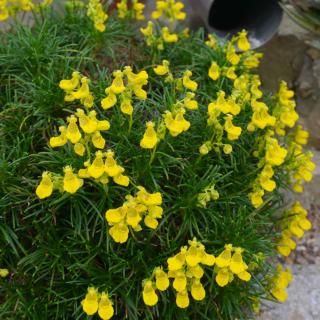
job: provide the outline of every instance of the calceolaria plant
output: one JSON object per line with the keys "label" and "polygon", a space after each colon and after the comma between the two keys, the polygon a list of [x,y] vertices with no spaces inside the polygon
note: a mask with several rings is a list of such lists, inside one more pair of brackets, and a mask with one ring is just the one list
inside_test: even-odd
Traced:
{"label": "calceolaria plant", "polygon": [[[4,246],[0,252],[0,318],[61,319],[92,317],[98,319],[251,319],[264,299],[284,302],[288,296],[286,289],[292,280],[292,272],[276,260],[290,255],[299,240],[311,226],[307,212],[299,202],[287,203],[287,191],[301,193],[305,182],[311,181],[314,168],[311,153],[303,151],[309,135],[298,123],[294,94],[283,81],[275,94],[263,92],[257,71],[262,55],[252,50],[244,29],[227,42],[202,32],[190,33],[182,26],[185,15],[182,3],[174,0],[157,1],[149,20],[145,20],[144,5],[138,1],[120,1],[109,7],[101,1],[67,1],[65,16],[57,16],[47,8],[36,10],[29,4],[36,18],[34,27],[15,26],[18,10],[29,10],[27,6],[10,1],[2,3],[1,20],[11,20],[13,36],[4,35],[8,48],[0,50],[1,81],[0,100],[3,105],[3,120],[1,124],[3,158],[0,162],[1,211],[0,240]],[[22,50],[38,66],[30,72],[29,60],[7,60],[27,44],[26,36],[35,43],[33,50]],[[45,47],[52,36],[54,42]]]}

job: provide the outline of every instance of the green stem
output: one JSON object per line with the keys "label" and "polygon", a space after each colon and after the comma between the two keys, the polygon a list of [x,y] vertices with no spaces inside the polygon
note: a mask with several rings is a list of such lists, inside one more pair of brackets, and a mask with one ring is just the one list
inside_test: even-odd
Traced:
{"label": "green stem", "polygon": [[86,153],[87,151],[88,159],[89,163],[91,163],[91,158],[90,149],[88,143],[88,141],[85,141]]}
{"label": "green stem", "polygon": [[151,165],[155,157],[157,146],[157,145],[153,148],[149,162],[149,165]]}
{"label": "green stem", "polygon": [[131,113],[129,120],[129,124],[128,133],[130,135],[133,123],[133,118]]}

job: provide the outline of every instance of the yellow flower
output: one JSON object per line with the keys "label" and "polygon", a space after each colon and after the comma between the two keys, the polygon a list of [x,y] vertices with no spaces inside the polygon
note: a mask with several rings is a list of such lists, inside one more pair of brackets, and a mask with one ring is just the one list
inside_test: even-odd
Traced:
{"label": "yellow flower", "polygon": [[233,42],[230,42],[227,47],[226,53],[226,57],[228,61],[229,62],[233,65],[237,65],[240,61],[240,57],[236,52],[235,48],[232,43]]}
{"label": "yellow flower", "polygon": [[113,91],[112,93],[111,87],[109,87],[105,89],[105,92],[107,95],[108,96],[101,100],[101,105],[104,110],[106,110],[112,107],[116,104],[117,100],[116,94]]}
{"label": "yellow flower", "polygon": [[245,270],[241,272],[236,275],[242,280],[247,282],[250,281],[251,277],[251,274]]}
{"label": "yellow flower", "polygon": [[154,68],[153,69],[156,74],[161,76],[165,75],[169,73],[169,61],[165,60],[163,60],[162,63],[162,65],[159,65]]}
{"label": "yellow flower", "polygon": [[263,53],[251,52],[243,59],[243,64],[246,68],[251,69],[256,68],[258,67],[260,63],[260,59],[263,57]]}
{"label": "yellow flower", "polygon": [[189,78],[192,76],[192,72],[190,70],[186,70],[183,75],[182,82],[183,82],[183,86],[187,89],[191,90],[192,91],[196,91],[198,86],[197,82],[194,81]]}
{"label": "yellow flower", "polygon": [[264,191],[261,189],[259,189],[249,194],[250,199],[253,206],[256,208],[260,207],[263,203],[263,199]]}
{"label": "yellow flower", "polygon": [[112,225],[122,222],[125,218],[127,213],[127,208],[121,207],[114,209],[108,209],[106,212],[105,217],[109,224]]}
{"label": "yellow flower", "polygon": [[128,186],[130,181],[128,177],[122,174],[120,174],[118,175],[113,177],[113,180],[116,184],[127,187]]}
{"label": "yellow flower", "polygon": [[144,219],[144,222],[146,226],[152,229],[156,229],[158,225],[158,221],[155,218],[150,215],[146,215]]}
{"label": "yellow flower", "polygon": [[81,80],[81,85],[79,89],[73,92],[72,93],[73,98],[76,99],[83,99],[90,95],[89,86],[89,79],[85,77],[82,77]]}
{"label": "yellow flower", "polygon": [[284,230],[282,233],[282,234],[281,238],[277,244],[277,251],[282,255],[286,257],[290,255],[291,251],[295,249],[296,247],[296,243],[295,241],[291,239],[292,234],[291,233],[289,230]]}
{"label": "yellow flower", "polygon": [[119,223],[114,225],[109,229],[109,233],[115,242],[120,243],[124,243],[127,241],[128,237],[129,230],[126,224],[125,224],[121,222]]}
{"label": "yellow flower", "polygon": [[152,194],[147,192],[142,186],[138,186],[139,191],[137,193],[137,200],[143,204],[147,206],[158,206],[162,204],[162,197],[160,193],[159,192],[153,193]]}
{"label": "yellow flower", "polygon": [[308,131],[303,130],[301,125],[299,125],[296,130],[294,138],[296,143],[301,144],[299,145],[304,145],[308,143],[309,133]]}
{"label": "yellow flower", "polygon": [[206,253],[204,253],[204,255],[202,257],[201,263],[206,265],[208,266],[212,266],[216,263],[215,262],[216,259],[214,255]]}
{"label": "yellow flower", "polygon": [[226,286],[229,282],[230,280],[229,269],[224,267],[219,270],[215,278],[216,281],[219,286],[222,287]]}
{"label": "yellow flower", "polygon": [[177,2],[172,4],[172,14],[174,19],[180,20],[184,20],[186,17],[186,13],[181,11],[184,7],[184,3],[183,3],[179,1]]}
{"label": "yellow flower", "polygon": [[101,32],[105,31],[105,22],[108,18],[108,15],[103,11],[103,7],[99,0],[89,0],[89,2],[87,8],[87,16],[93,21],[95,29]]}
{"label": "yellow flower", "polygon": [[143,70],[136,74],[132,72],[132,68],[129,66],[125,66],[124,69],[123,73],[127,76],[129,86],[136,87],[140,87],[147,84],[148,82],[148,73],[144,70]]}
{"label": "yellow flower", "polygon": [[216,62],[212,62],[208,72],[209,77],[213,80],[217,80],[220,76],[220,69],[219,65]]}
{"label": "yellow flower", "polygon": [[161,291],[165,291],[169,286],[169,282],[168,275],[159,267],[155,269],[156,285],[157,289],[158,289]]}
{"label": "yellow flower", "polygon": [[232,256],[229,267],[231,271],[235,274],[238,274],[246,270],[247,266],[244,262],[241,254],[243,250],[240,248],[234,248],[235,251]]}
{"label": "yellow flower", "polygon": [[141,141],[140,140],[140,145],[142,148],[149,149],[153,149],[156,145],[158,141],[157,135],[155,130],[154,127],[154,123],[150,121],[146,123],[146,130]]}
{"label": "yellow flower", "polygon": [[208,141],[206,142],[200,146],[199,151],[200,154],[202,155],[206,155],[212,150],[212,146],[210,141]]}
{"label": "yellow flower", "polygon": [[60,147],[66,144],[67,142],[67,136],[66,134],[67,130],[65,126],[60,126],[59,129],[60,135],[55,137],[51,137],[49,143],[49,144],[52,148],[59,147]]}
{"label": "yellow flower", "polygon": [[103,149],[105,146],[106,141],[105,140],[102,136],[99,131],[97,131],[91,136],[91,140],[94,146],[98,149]]}
{"label": "yellow flower", "polygon": [[184,118],[185,111],[186,110],[182,109],[177,112],[175,118],[173,118],[172,113],[168,111],[167,110],[164,116],[164,118],[165,124],[169,131],[171,135],[175,137],[176,136],[183,132],[188,130],[190,126],[190,122],[188,121]]}
{"label": "yellow flower", "polygon": [[267,126],[274,126],[276,121],[276,118],[272,116],[268,113],[268,107],[263,102],[259,102],[253,99],[252,103],[252,107],[254,111],[253,115],[251,120],[253,125],[258,128],[263,129]]}
{"label": "yellow flower", "polygon": [[154,25],[152,21],[148,21],[147,27],[145,28],[140,28],[141,33],[145,36],[148,37],[152,36],[153,32],[153,29]]}
{"label": "yellow flower", "polygon": [[144,11],[145,6],[144,4],[137,1],[138,0],[133,0],[132,3],[133,5],[133,9],[135,13],[135,16],[136,20],[144,20],[145,18],[143,14],[143,9]]}
{"label": "yellow flower", "polygon": [[198,102],[195,100],[192,99],[195,97],[195,93],[193,92],[187,92],[185,98],[183,100],[184,107],[190,110],[194,110],[198,109]]}
{"label": "yellow flower", "polygon": [[220,254],[215,260],[216,265],[220,268],[228,267],[230,265],[231,261],[232,244],[226,244],[225,247],[224,252],[223,250]]}
{"label": "yellow flower", "polygon": [[193,267],[200,263],[202,258],[202,253],[198,248],[198,243],[193,241],[191,243],[190,241],[190,246],[186,254],[186,261],[188,265],[188,266]]}
{"label": "yellow flower", "polygon": [[81,77],[79,72],[76,71],[72,73],[72,77],[69,81],[69,79],[63,80],[60,81],[59,86],[62,89],[68,92],[68,91],[72,91],[79,85],[80,79]]}
{"label": "yellow flower", "polygon": [[134,228],[136,228],[140,222],[141,221],[141,217],[139,213],[136,209],[135,207],[125,207],[126,213],[126,221],[128,225]]}
{"label": "yellow flower", "polygon": [[111,319],[114,313],[114,309],[113,308],[112,303],[108,296],[105,292],[102,292],[101,295],[98,307],[98,313],[101,319],[103,320],[107,320]]}
{"label": "yellow flower", "polygon": [[81,143],[79,142],[75,144],[74,147],[74,151],[77,155],[82,156],[84,155],[85,151],[86,150],[84,145]]}
{"label": "yellow flower", "polygon": [[143,299],[145,304],[149,306],[153,306],[157,304],[158,300],[158,297],[154,289],[152,281],[148,280],[150,281],[146,281],[143,287]]}
{"label": "yellow flower", "polygon": [[180,252],[176,255],[173,257],[168,258],[167,262],[168,264],[168,269],[171,271],[175,271],[181,269],[184,264],[185,264],[186,252],[186,248],[182,248]]}
{"label": "yellow flower", "polygon": [[128,11],[127,0],[121,0],[118,4],[117,2],[118,16],[121,20],[122,19],[126,17],[128,13]]}
{"label": "yellow flower", "polygon": [[81,138],[81,134],[77,125],[77,118],[73,115],[71,115],[67,120],[69,123],[66,131],[66,135],[67,139],[71,141],[74,144],[78,142]]}
{"label": "yellow flower", "polygon": [[120,107],[121,112],[128,115],[132,115],[133,111],[133,108],[131,98],[127,97],[124,97],[121,102]]}
{"label": "yellow flower", "polygon": [[95,111],[91,112],[90,112],[89,116],[86,115],[83,109],[77,109],[76,116],[77,116],[79,120],[79,124],[81,128],[84,132],[89,134],[94,132],[97,130],[98,122],[96,118],[96,114]]}
{"label": "yellow flower", "polygon": [[104,172],[104,167],[103,154],[101,151],[97,151],[96,154],[96,156],[94,160],[90,166],[88,168],[88,172],[90,175],[92,177],[96,179],[97,179],[102,176],[102,175]]}
{"label": "yellow flower", "polygon": [[284,162],[285,158],[287,155],[287,150],[281,147],[280,146],[278,142],[275,138],[269,138],[267,139],[266,150],[265,159],[267,163],[273,166],[279,166]]}
{"label": "yellow flower", "polygon": [[1,269],[0,267],[0,277],[4,278],[8,276],[9,272],[9,270],[7,269]]}
{"label": "yellow flower", "polygon": [[86,314],[90,316],[94,314],[98,311],[98,298],[99,300],[98,292],[95,288],[91,287],[90,286],[84,300],[81,302],[83,310]]}
{"label": "yellow flower", "polygon": [[206,41],[205,42],[206,45],[212,49],[216,49],[217,45],[217,40],[215,35],[213,34],[208,34],[208,40]]}
{"label": "yellow flower", "polygon": [[167,28],[169,27],[164,27],[160,30],[162,30],[162,36],[164,41],[168,43],[178,42],[176,41],[178,41],[178,37],[176,33],[170,33],[169,29]]}
{"label": "yellow flower", "polygon": [[275,288],[270,291],[273,296],[280,302],[284,302],[286,301],[288,297],[288,292],[287,294],[286,290],[279,288]]}
{"label": "yellow flower", "polygon": [[179,308],[183,308],[183,309],[188,307],[189,305],[189,299],[187,290],[183,290],[183,291],[177,293],[176,298],[176,303]]}
{"label": "yellow flower", "polygon": [[228,78],[232,80],[234,80],[238,77],[237,76],[235,72],[235,68],[233,65],[232,67],[226,68],[224,71],[224,75]]}
{"label": "yellow flower", "polygon": [[64,191],[68,192],[72,194],[76,192],[83,184],[83,180],[79,178],[78,177],[75,173],[74,175],[72,168],[70,166],[66,166],[64,169],[64,173],[65,173],[63,181],[63,187]]}
{"label": "yellow flower", "polygon": [[1,7],[0,18],[0,22],[3,21],[7,20],[9,17],[9,10],[5,7]]}
{"label": "yellow flower", "polygon": [[43,172],[42,177],[42,179],[39,185],[37,186],[36,191],[36,195],[41,199],[47,198],[48,197],[52,194],[53,190],[53,183],[50,176],[50,173],[46,171],[47,172]]}
{"label": "yellow flower", "polygon": [[223,147],[223,152],[226,154],[230,154],[231,153],[233,149],[231,145],[229,144],[225,144]]}
{"label": "yellow flower", "polygon": [[241,127],[234,126],[232,122],[233,116],[231,115],[227,115],[225,123],[224,128],[228,135],[228,139],[231,140],[237,140],[239,137],[242,131]]}
{"label": "yellow flower", "polygon": [[113,72],[113,74],[114,78],[112,83],[110,87],[110,89],[113,93],[118,94],[122,93],[125,89],[125,87],[123,81],[123,73],[119,70],[117,70]]}
{"label": "yellow flower", "polygon": [[141,100],[145,100],[147,97],[147,93],[146,91],[142,89],[141,85],[137,85],[133,87],[133,91],[136,97]]}
{"label": "yellow flower", "polygon": [[239,34],[238,36],[237,45],[239,49],[243,51],[247,51],[250,50],[251,45],[250,44],[247,37],[247,32],[244,30],[242,30]]}
{"label": "yellow flower", "polygon": [[105,168],[104,166],[105,171],[110,177],[114,177],[117,176],[123,172],[123,168],[121,166],[117,165],[116,161],[114,159],[114,153],[110,150],[108,150],[106,154]]}
{"label": "yellow flower", "polygon": [[193,280],[193,282],[191,288],[191,294],[194,300],[195,299],[196,301],[200,301],[204,299],[206,294],[204,289],[200,281],[200,280],[195,279],[197,280]]}

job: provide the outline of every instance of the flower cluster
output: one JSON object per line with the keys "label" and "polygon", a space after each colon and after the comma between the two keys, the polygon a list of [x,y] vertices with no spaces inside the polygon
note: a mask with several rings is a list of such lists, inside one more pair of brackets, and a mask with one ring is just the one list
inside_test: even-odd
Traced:
{"label": "flower cluster", "polygon": [[276,274],[271,280],[271,286],[270,291],[272,295],[273,296],[280,302],[284,302],[288,299],[288,295],[285,289],[286,289],[292,280],[293,278],[291,271],[289,269],[283,270],[282,266],[279,263],[276,268]]}
{"label": "flower cluster", "polygon": [[[114,78],[111,85],[104,90],[107,95],[101,102],[102,108],[106,110],[112,107],[120,100],[120,108],[121,112],[127,115],[132,116],[133,110],[132,102],[133,96],[140,100],[145,100],[147,97],[147,93],[142,87],[148,84],[148,75],[146,71],[140,71],[139,73],[135,74],[130,66],[126,66],[123,71],[117,70],[112,73]],[[126,76],[127,81],[124,84],[123,77]]]}
{"label": "flower cluster", "polygon": [[[221,90],[218,93],[217,99],[208,105],[208,124],[210,128],[212,128],[213,133],[211,139],[205,142],[201,145],[199,150],[202,155],[208,154],[212,150],[219,151],[219,148],[222,146],[224,153],[228,154],[232,152],[232,146],[228,143],[222,143],[224,132],[226,132],[228,141],[238,140],[242,132],[242,127],[234,125],[233,121],[235,116],[239,114],[241,110],[240,105],[236,102],[236,98],[232,96],[225,98],[225,92]],[[221,123],[221,116],[223,114],[224,124]]]}
{"label": "flower cluster", "polygon": [[71,79],[64,79],[60,81],[59,86],[61,89],[65,91],[65,98],[64,98],[66,102],[72,102],[76,100],[80,100],[80,103],[87,108],[91,108],[93,106],[94,98],[90,90],[89,86],[90,80],[86,77],[82,77],[80,73],[76,71],[73,71]]}
{"label": "flower cluster", "polygon": [[[97,112],[93,110],[89,112],[87,112],[82,109],[78,108],[74,114],[67,118],[68,126],[60,126],[59,129],[60,135],[53,137],[51,137],[49,143],[52,148],[60,147],[63,146],[69,142],[73,145],[74,151],[77,155],[82,156],[86,153],[86,145],[88,148],[88,143],[91,142],[94,147],[98,149],[103,149],[106,143],[105,139],[101,136],[101,131],[105,131],[109,130],[110,126],[109,121],[105,120],[98,120],[96,117]],[[83,131],[82,133],[80,129]]]}
{"label": "flower cluster", "polygon": [[99,0],[89,0],[89,2],[87,8],[87,16],[93,21],[95,29],[99,31],[100,32],[104,32],[106,28],[105,23],[108,18],[108,14],[104,11],[103,6]]}
{"label": "flower cluster", "polygon": [[199,193],[197,197],[198,205],[200,207],[205,208],[207,207],[207,203],[211,200],[215,201],[219,199],[219,192],[215,189],[215,185],[213,183],[202,190],[203,191]]}
{"label": "flower cluster", "polygon": [[112,303],[107,292],[103,292],[100,294],[97,289],[93,287],[89,287],[86,295],[84,299],[81,303],[82,305],[83,310],[88,316],[92,316],[98,312],[99,317],[103,320],[106,320],[111,319],[114,313],[114,309]]}
{"label": "flower cluster", "polygon": [[129,177],[123,175],[125,169],[117,163],[117,162],[114,158],[114,153],[110,148],[107,152],[97,151],[95,155],[95,158],[91,164],[89,160],[84,163],[85,168],[80,169],[78,173],[79,177],[84,178],[94,178],[98,182],[105,184],[109,183],[109,178],[112,178],[114,182],[119,185],[127,187],[129,184]]}
{"label": "flower cluster", "polygon": [[[83,179],[95,179],[98,183],[107,184],[111,177],[116,184],[127,187],[129,184],[129,178],[123,174],[125,170],[114,158],[114,152],[110,150],[102,152],[106,145],[106,141],[100,132],[109,130],[110,124],[108,120],[98,120],[96,110],[87,110],[93,107],[94,101],[88,85],[89,81],[86,77],[81,77],[78,72],[73,72],[72,78],[60,81],[59,86],[66,92],[65,101],[81,100],[79,101],[84,104],[86,110],[78,108],[75,113],[67,118],[68,125],[59,127],[59,135],[50,138],[49,144],[52,148],[61,147],[69,143],[73,146],[74,153],[82,157],[86,155],[89,159],[84,162],[84,168],[80,168],[77,174],[73,172],[73,168],[69,166],[64,167],[64,177],[47,171],[43,173],[42,178],[36,190],[37,196],[41,199],[48,197],[52,194],[53,190],[58,190],[61,192],[75,193],[83,184]],[[91,149],[90,145],[96,149],[94,161],[91,162]]]}
{"label": "flower cluster", "polygon": [[263,203],[263,196],[265,191],[272,192],[276,187],[276,182],[272,179],[274,175],[273,167],[282,165],[287,155],[288,151],[284,148],[279,145],[279,141],[273,137],[274,131],[269,131],[265,136],[263,153],[264,151],[264,158],[260,161],[260,165],[263,167],[261,171],[253,185],[253,192],[249,194],[252,205],[256,208],[260,207]]}
{"label": "flower cluster", "polygon": [[156,8],[152,13],[152,18],[156,20],[162,18],[160,17],[164,17],[167,19],[171,22],[178,20],[184,20],[186,17],[186,13],[182,11],[184,7],[184,5],[182,2],[173,0],[157,0],[156,3]]}
{"label": "flower cluster", "polygon": [[163,210],[160,205],[162,204],[162,197],[159,192],[153,193],[148,193],[142,186],[138,186],[139,190],[135,196],[127,195],[126,200],[121,207],[107,210],[105,216],[108,223],[111,228],[109,229],[109,233],[115,242],[120,243],[124,243],[128,240],[129,226],[135,231],[137,232],[142,230],[140,223],[143,218],[144,224],[151,229],[156,229],[158,225],[158,219],[162,218]]}
{"label": "flower cluster", "polygon": [[[152,21],[148,21],[147,26],[144,28],[140,28],[141,33],[146,37],[146,42],[148,46],[154,47],[158,49],[159,50],[163,50],[164,48],[164,44],[167,43],[174,43],[178,41],[179,39],[179,35],[175,32],[170,31],[168,27],[167,26],[163,27],[159,30],[158,29]],[[187,35],[187,30],[185,29],[180,35],[180,37],[186,37]]]}
{"label": "flower cluster", "polygon": [[304,181],[309,182],[311,181],[313,177],[312,173],[316,167],[314,163],[310,160],[313,158],[313,153],[309,151],[304,153],[302,146],[308,142],[308,138],[309,134],[307,131],[303,130],[301,126],[298,126],[294,133],[294,139],[290,146],[290,151],[292,158],[290,162],[287,167],[291,177],[293,185],[293,190],[298,193],[303,192],[303,185],[302,185]]}
{"label": "flower cluster", "polygon": [[167,259],[168,267],[168,273],[164,272],[162,268],[158,267],[154,269],[151,277],[143,281],[143,299],[146,305],[153,306],[158,302],[158,297],[155,290],[164,291],[168,289],[169,285],[169,278],[174,278],[172,285],[176,292],[176,303],[179,308],[187,308],[190,304],[188,291],[190,293],[194,300],[199,301],[203,300],[206,294],[203,286],[200,280],[204,276],[204,271],[202,265],[209,266],[213,266],[215,262],[215,258],[213,255],[206,253],[205,248],[201,243],[194,238],[193,240],[189,240],[189,246],[182,247],[179,253]]}
{"label": "flower cluster", "polygon": [[295,110],[296,104],[293,99],[294,95],[293,91],[288,89],[286,81],[281,81],[280,86],[277,97],[276,106],[273,111],[273,115],[275,116],[277,120],[275,126],[276,133],[281,136],[285,136],[285,127],[293,128],[296,122],[299,118],[299,116]]}
{"label": "flower cluster", "polygon": [[225,286],[233,281],[235,275],[240,279],[247,282],[251,279],[251,274],[247,271],[248,267],[244,261],[242,255],[243,249],[238,247],[233,247],[232,244],[226,244],[224,250],[216,257],[215,264],[215,269],[216,275],[215,279],[217,284],[221,287]]}
{"label": "flower cluster", "polygon": [[2,21],[6,21],[9,17],[13,17],[18,13],[16,12],[22,11],[27,12],[32,10],[37,11],[42,10],[50,6],[53,0],[43,0],[43,1],[39,3],[35,3],[31,0],[0,0],[0,22]]}
{"label": "flower cluster", "polygon": [[121,0],[117,5],[118,12],[118,16],[120,19],[129,18],[134,18],[137,20],[144,20],[144,16],[143,11],[145,7],[145,5],[137,0],[132,0],[132,10],[130,10],[128,4],[128,0]]}
{"label": "flower cluster", "polygon": [[43,172],[41,181],[40,182],[36,189],[36,193],[39,198],[42,199],[49,197],[52,194],[53,190],[58,190],[61,192],[67,192],[71,194],[75,193],[83,184],[83,179],[79,178],[79,176],[73,172],[73,168],[71,166],[67,166],[63,168],[64,173],[63,177],[57,174],[52,173],[47,171]]}
{"label": "flower cluster", "polygon": [[[163,51],[165,43],[172,43],[177,42],[179,38],[184,38],[188,37],[189,30],[187,28],[183,30],[179,34],[173,30],[170,30],[168,26],[158,27],[153,21],[148,21],[147,26],[140,29],[141,33],[146,37],[146,41],[147,45],[156,48]],[[185,5],[181,2],[175,2],[175,0],[157,0],[156,5],[156,10],[152,12],[151,17],[156,20],[163,18],[168,21],[171,26],[172,22],[178,20],[184,20],[186,17],[186,13],[182,11]]]}
{"label": "flower cluster", "polygon": [[176,103],[170,106],[170,111],[166,110],[165,114],[163,115],[164,119],[164,123],[169,132],[171,136],[175,137],[182,133],[190,128],[190,122],[185,119],[184,116],[187,110],[198,110],[198,102],[194,99],[196,91],[198,87],[198,83],[191,79],[192,73],[190,70],[186,70],[181,77],[175,79],[170,71],[169,66],[169,61],[163,60],[161,65],[158,65],[153,69],[156,74],[160,76],[165,76],[165,83],[171,83],[174,88],[179,92],[182,92],[181,100],[176,101]]}
{"label": "flower cluster", "polygon": [[303,237],[305,231],[310,230],[312,226],[310,222],[307,217],[307,211],[303,208],[299,202],[295,202],[289,210],[286,210],[283,216],[282,228],[281,237],[278,242],[277,249],[280,254],[284,256],[289,256],[292,250],[296,249],[296,242],[291,238],[294,236],[298,238]]}

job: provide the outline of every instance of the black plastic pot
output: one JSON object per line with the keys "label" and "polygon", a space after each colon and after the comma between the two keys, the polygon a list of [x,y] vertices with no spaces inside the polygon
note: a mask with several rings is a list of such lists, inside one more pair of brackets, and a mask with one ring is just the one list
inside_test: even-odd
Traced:
{"label": "black plastic pot", "polygon": [[222,37],[229,37],[245,28],[248,31],[251,44],[254,49],[262,45],[272,38],[272,36],[276,33],[281,22],[283,13],[282,9],[279,5],[278,0],[188,0],[194,9],[204,22],[209,32],[213,32]]}

